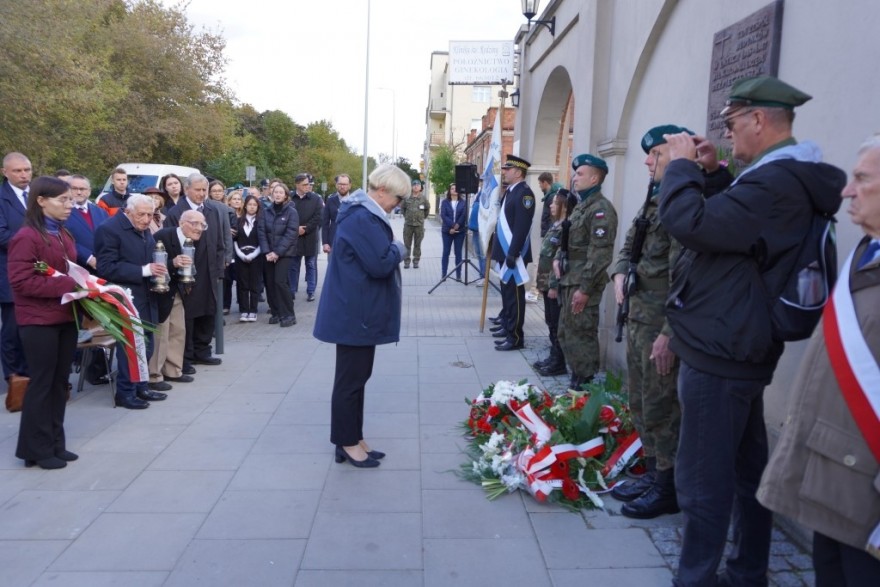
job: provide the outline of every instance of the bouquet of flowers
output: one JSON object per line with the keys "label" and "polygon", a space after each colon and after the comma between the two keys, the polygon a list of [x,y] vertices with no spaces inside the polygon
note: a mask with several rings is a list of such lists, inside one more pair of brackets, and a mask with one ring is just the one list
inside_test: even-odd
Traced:
{"label": "bouquet of flowers", "polygon": [[471,412],[463,425],[471,440],[466,451],[469,458],[459,472],[463,478],[482,484],[490,500],[517,490],[528,490],[538,501],[550,501],[574,509],[604,506],[599,494],[613,487],[626,466],[638,458],[642,445],[634,429],[627,404],[620,392],[620,380],[611,376],[606,382],[589,384],[584,392],[571,390],[555,397],[524,381],[517,382],[499,381],[491,385],[473,400],[466,400]]}
{"label": "bouquet of flowers", "polygon": [[[87,270],[68,260],[68,274],[77,284],[77,291],[62,295],[61,304],[75,303],[74,310],[78,307],[102,326],[110,336],[123,345],[123,349],[127,356],[132,381],[147,381],[149,377],[144,331],[156,332],[156,325],[141,319],[131,299],[131,291],[108,282],[91,274]],[[52,277],[65,275],[42,261],[34,263],[35,272]]]}

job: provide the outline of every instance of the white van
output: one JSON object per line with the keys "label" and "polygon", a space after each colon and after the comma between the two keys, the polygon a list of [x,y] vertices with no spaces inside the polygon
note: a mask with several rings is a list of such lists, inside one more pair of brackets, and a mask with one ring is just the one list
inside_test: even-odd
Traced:
{"label": "white van", "polygon": [[[142,163],[122,163],[116,167],[121,168],[127,172],[129,181],[128,191],[132,193],[141,193],[149,187],[158,188],[161,178],[170,173],[177,175],[182,181],[191,174],[201,172],[196,168],[173,165]],[[112,172],[101,192],[106,193],[112,191]]]}

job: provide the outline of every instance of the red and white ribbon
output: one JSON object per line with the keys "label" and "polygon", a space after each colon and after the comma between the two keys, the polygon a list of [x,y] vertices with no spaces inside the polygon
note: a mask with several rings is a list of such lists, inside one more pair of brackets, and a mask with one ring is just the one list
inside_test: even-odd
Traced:
{"label": "red and white ribbon", "polygon": [[138,312],[127,292],[117,285],[109,284],[104,280],[93,275],[83,268],[68,260],[68,274],[77,284],[82,289],[75,292],[70,292],[63,295],[61,300],[62,304],[85,298],[95,298],[103,300],[115,307],[121,316],[126,319],[129,327],[123,329],[123,333],[129,344],[123,345],[121,350],[125,353],[128,360],[129,377],[132,382],[144,382],[149,380],[149,371],[144,332]]}

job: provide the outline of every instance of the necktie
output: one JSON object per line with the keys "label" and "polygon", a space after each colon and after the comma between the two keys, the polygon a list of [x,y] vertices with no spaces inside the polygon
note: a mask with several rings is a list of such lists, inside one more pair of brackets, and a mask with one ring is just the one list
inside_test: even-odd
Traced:
{"label": "necktie", "polygon": [[22,194],[22,198],[25,205],[26,207],[28,196],[28,191],[26,190],[24,190]]}
{"label": "necktie", "polygon": [[203,212],[204,208],[203,204],[200,204],[197,208],[196,210],[201,213]]}
{"label": "necktie", "polygon": [[872,241],[861,256],[857,265],[857,269],[860,269],[866,265],[873,260],[878,251],[880,251],[880,242],[876,241]]}

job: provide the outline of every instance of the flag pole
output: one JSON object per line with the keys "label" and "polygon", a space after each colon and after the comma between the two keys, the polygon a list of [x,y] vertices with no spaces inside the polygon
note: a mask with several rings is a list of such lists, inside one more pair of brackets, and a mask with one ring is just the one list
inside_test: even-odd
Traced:
{"label": "flag pole", "polygon": [[[491,261],[492,246],[494,241],[494,235],[489,240],[485,257],[485,274],[483,277],[483,286],[481,310],[479,325],[479,332],[484,333],[488,292],[489,282],[491,271],[490,265]],[[499,163],[503,153],[503,119],[505,104],[505,100],[508,95],[506,88],[507,82],[502,82],[502,89],[499,93],[500,101],[499,107],[496,116],[500,117],[498,127],[502,136],[491,138],[498,141],[500,146],[499,153]]]}

